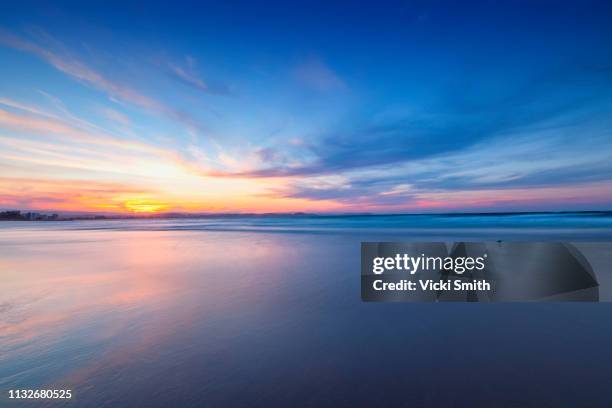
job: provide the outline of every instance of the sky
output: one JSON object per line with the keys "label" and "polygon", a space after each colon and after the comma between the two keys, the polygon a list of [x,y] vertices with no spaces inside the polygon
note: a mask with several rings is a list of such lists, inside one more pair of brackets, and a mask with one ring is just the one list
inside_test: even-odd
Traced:
{"label": "sky", "polygon": [[612,2],[531,2],[495,1],[471,2],[245,2],[21,2],[5,3],[0,18],[0,209],[106,213],[211,212],[425,213],[429,212],[603,210],[612,208]]}

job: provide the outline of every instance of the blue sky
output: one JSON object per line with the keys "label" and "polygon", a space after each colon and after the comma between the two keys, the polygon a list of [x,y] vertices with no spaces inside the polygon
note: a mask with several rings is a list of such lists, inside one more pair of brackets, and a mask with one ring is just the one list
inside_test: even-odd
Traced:
{"label": "blue sky", "polygon": [[428,211],[609,209],[612,202],[612,4],[608,2],[488,2],[379,2],[368,4],[316,2],[108,3],[21,2],[5,5],[0,22],[0,207],[101,211],[332,211],[419,212]]}

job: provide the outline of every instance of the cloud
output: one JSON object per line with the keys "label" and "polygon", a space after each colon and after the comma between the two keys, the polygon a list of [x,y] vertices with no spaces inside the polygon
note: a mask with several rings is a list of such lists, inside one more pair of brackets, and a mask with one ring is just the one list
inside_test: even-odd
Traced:
{"label": "cloud", "polygon": [[345,90],[348,88],[346,84],[331,68],[318,58],[310,58],[299,65],[294,69],[294,74],[297,79],[304,84],[318,91],[322,91],[324,92],[338,90]]}
{"label": "cloud", "polygon": [[271,147],[260,147],[254,150],[254,154],[259,162],[264,163],[276,163],[283,162],[285,159],[282,154],[278,149]]}
{"label": "cloud", "polygon": [[195,69],[195,59],[187,56],[186,63],[184,66],[174,63],[168,63],[168,73],[171,77],[180,82],[197,90],[208,94],[228,96],[233,95],[232,90],[225,84],[215,82],[205,81],[196,74]]}
{"label": "cloud", "polygon": [[100,111],[106,117],[113,122],[120,124],[125,126],[130,124],[130,120],[128,116],[114,109],[110,108],[101,108]]}
{"label": "cloud", "polygon": [[[612,193],[597,190],[597,186],[607,186],[612,179],[612,138],[611,127],[612,95],[603,84],[610,84],[612,78],[603,77],[600,71],[577,69],[571,74],[558,75],[555,81],[523,88],[508,95],[460,103],[458,98],[448,98],[435,113],[419,113],[402,120],[387,120],[344,134],[326,136],[305,146],[316,157],[312,162],[297,166],[274,165],[242,173],[240,177],[279,178],[289,177],[292,181],[282,189],[274,190],[273,194],[291,198],[341,202],[348,206],[360,205],[364,208],[385,209],[417,208],[421,205],[451,208],[454,204],[477,208],[520,205],[530,202],[544,207],[554,201],[571,206],[586,202],[591,198],[599,205],[612,204]],[[303,181],[332,174],[341,174],[347,177],[343,186],[329,185],[313,186]],[[579,79],[582,75],[591,75],[589,80]]]}
{"label": "cloud", "polygon": [[[161,149],[145,144],[116,137],[106,133],[85,129],[81,126],[81,122],[72,122],[45,112],[40,111],[36,115],[19,113],[13,112],[0,108],[0,126],[6,129],[10,129],[20,132],[37,135],[47,139],[60,140],[70,142],[85,143],[97,146],[103,146],[120,148],[145,153],[159,153],[164,151]],[[21,110],[32,113],[38,110],[38,108],[33,108],[26,105],[17,105],[13,104],[13,108],[19,106]]]}
{"label": "cloud", "polygon": [[341,203],[346,210],[397,212],[429,210],[482,209],[492,208],[521,210],[538,209],[566,209],[584,206],[591,208],[595,205],[601,208],[608,206],[612,203],[612,181],[608,181],[568,183],[558,185],[534,187],[530,186],[507,186],[496,188],[478,188],[474,186],[456,190],[436,189],[431,187],[402,189],[401,185],[397,185],[398,191],[383,191],[375,185],[359,184],[350,185],[342,189],[330,187],[316,188],[296,184],[272,192],[273,195],[289,198]]}
{"label": "cloud", "polygon": [[[30,53],[37,56],[65,74],[75,79],[106,93],[110,97],[136,106],[156,114],[161,114],[184,125],[193,130],[206,131],[206,127],[188,113],[175,109],[137,91],[130,87],[108,78],[68,52],[62,46],[60,50],[52,50],[33,42],[4,31],[0,31],[0,44]],[[59,44],[55,39],[54,43]]]}
{"label": "cloud", "polygon": [[[302,146],[304,156],[313,158],[298,165],[270,162],[259,168],[241,172],[215,172],[216,176],[256,178],[310,177],[333,174],[348,174],[378,171],[378,179],[387,187],[390,180],[404,185],[407,177],[450,188],[454,185],[464,188],[466,184],[517,185],[521,183],[553,182],[556,176],[574,179],[587,176],[588,171],[581,171],[579,167],[592,169],[591,179],[610,177],[605,164],[610,155],[606,154],[612,146],[612,138],[608,130],[611,124],[607,118],[612,108],[611,78],[605,70],[595,69],[606,64],[578,64],[526,81],[523,87],[511,84],[495,93],[488,92],[486,85],[470,93],[462,92],[452,86],[433,104],[411,112],[402,118],[379,115],[380,120],[371,120],[344,131],[339,131],[312,138]],[[396,171],[401,168],[409,169],[407,173],[398,176]]]}
{"label": "cloud", "polygon": [[41,178],[0,177],[0,208],[35,209],[47,209],[70,211],[103,209],[99,204],[114,203],[117,197],[144,195],[152,192],[122,183],[103,182],[95,180],[56,180]]}
{"label": "cloud", "polygon": [[22,172],[50,172],[64,176],[68,170],[80,170],[76,174],[80,176],[84,173],[109,176],[116,175],[131,176],[161,182],[169,178],[185,179],[201,177],[208,170],[199,162],[189,161],[177,152],[154,145],[113,135],[98,127],[88,128],[86,122],[73,116],[61,117],[45,111],[36,106],[32,106],[6,99],[1,99],[0,104],[12,108],[9,110],[0,108],[0,157],[4,165],[11,163]]}
{"label": "cloud", "polygon": [[[520,189],[533,190],[537,196],[538,189],[612,181],[612,139],[607,131],[610,123],[605,121],[586,127],[571,128],[563,130],[551,129],[534,133],[506,135],[486,140],[467,149],[443,155],[413,160],[395,165],[348,171],[342,189],[335,185],[322,185],[314,186],[303,183],[302,177],[294,176],[294,181],[283,190],[274,192],[287,197],[308,198],[315,200],[335,200],[347,203],[361,200],[380,205],[412,202],[422,194],[434,192],[461,192],[477,190],[483,192],[490,191],[492,197],[503,189]],[[567,140],[571,135],[580,131],[589,132],[589,143],[584,143],[580,140]]]}

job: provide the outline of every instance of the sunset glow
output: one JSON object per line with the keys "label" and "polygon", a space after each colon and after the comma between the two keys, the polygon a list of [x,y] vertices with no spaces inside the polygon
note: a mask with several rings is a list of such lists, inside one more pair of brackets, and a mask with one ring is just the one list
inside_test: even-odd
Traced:
{"label": "sunset glow", "polygon": [[[79,9],[52,22],[16,13],[0,21],[0,204],[0,209],[136,214],[177,212],[408,212],[608,209],[612,201],[612,88],[605,70],[611,58],[602,45],[586,49],[575,43],[604,44],[599,37],[610,32],[607,22],[594,17],[570,36],[554,14],[547,16],[549,29],[538,35],[543,44],[509,44],[502,33],[519,30],[515,26],[491,32],[486,45],[468,30],[460,32],[462,44],[475,44],[460,62],[453,44],[439,40],[444,22],[455,14],[422,17],[415,9],[405,23],[390,26],[396,33],[387,39],[381,31],[359,32],[359,12],[342,17],[355,22],[346,33],[318,20],[299,38],[267,24],[274,33],[259,32],[262,22],[247,18],[234,28],[231,10],[220,7],[215,25],[180,15],[181,27],[162,24],[167,10],[155,8],[145,17],[131,10],[119,18],[131,21],[108,33],[109,17],[92,11],[88,28],[79,23]],[[165,26],[167,37],[145,28]],[[354,48],[340,52],[347,42],[338,40],[340,32]],[[324,41],[316,34],[324,27],[328,35]],[[130,30],[135,21],[145,31]],[[368,41],[387,45],[371,49]]]}

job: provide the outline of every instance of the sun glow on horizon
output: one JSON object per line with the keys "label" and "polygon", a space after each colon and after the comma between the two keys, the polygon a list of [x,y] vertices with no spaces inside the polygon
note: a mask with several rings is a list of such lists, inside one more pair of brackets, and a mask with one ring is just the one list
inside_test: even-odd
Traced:
{"label": "sun glow on horizon", "polygon": [[124,205],[128,211],[136,213],[157,213],[165,211],[169,209],[170,205],[166,203],[153,200],[145,199],[133,199],[125,201]]}

